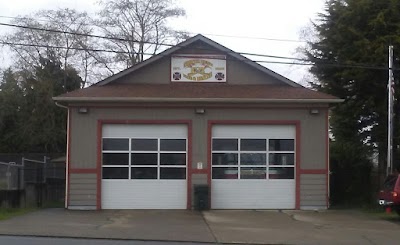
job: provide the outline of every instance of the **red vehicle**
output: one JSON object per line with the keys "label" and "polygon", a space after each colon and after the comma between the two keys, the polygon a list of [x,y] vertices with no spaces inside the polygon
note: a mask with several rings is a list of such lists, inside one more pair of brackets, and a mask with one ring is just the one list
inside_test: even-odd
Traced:
{"label": "red vehicle", "polygon": [[378,199],[379,205],[380,205],[385,208],[390,208],[395,211],[400,215],[400,174],[394,174],[386,177],[386,178],[383,185],[383,189],[379,192]]}

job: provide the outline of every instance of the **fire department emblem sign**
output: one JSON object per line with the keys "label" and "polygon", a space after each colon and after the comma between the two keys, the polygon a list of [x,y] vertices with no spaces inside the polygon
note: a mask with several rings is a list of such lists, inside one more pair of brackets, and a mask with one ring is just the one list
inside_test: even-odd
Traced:
{"label": "fire department emblem sign", "polygon": [[218,55],[185,55],[173,56],[171,59],[171,81],[188,82],[226,82],[226,56]]}

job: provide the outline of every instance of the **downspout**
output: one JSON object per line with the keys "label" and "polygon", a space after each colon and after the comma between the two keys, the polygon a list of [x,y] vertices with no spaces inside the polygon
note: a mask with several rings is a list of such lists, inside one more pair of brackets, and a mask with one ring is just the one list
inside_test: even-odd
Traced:
{"label": "downspout", "polygon": [[68,107],[61,104],[57,102],[55,102],[55,105],[61,108],[67,109],[67,137],[66,156],[66,163],[65,176],[66,180],[65,185],[65,203],[64,205],[67,210],[68,207],[68,200],[69,182],[69,144],[70,138],[69,140],[70,134],[69,135],[70,127],[70,111]]}

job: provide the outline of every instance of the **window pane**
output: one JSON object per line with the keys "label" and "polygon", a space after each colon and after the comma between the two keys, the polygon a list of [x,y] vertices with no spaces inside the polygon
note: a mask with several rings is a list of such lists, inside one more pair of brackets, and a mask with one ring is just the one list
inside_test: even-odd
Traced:
{"label": "window pane", "polygon": [[264,139],[241,139],[240,143],[241,147],[241,151],[266,151],[266,140]]}
{"label": "window pane", "polygon": [[128,165],[129,163],[129,154],[127,153],[103,153],[103,165]]}
{"label": "window pane", "polygon": [[213,139],[213,144],[212,149],[216,151],[234,151],[238,150],[238,140],[236,139]]}
{"label": "window pane", "polygon": [[135,153],[131,154],[131,164],[134,165],[157,165],[157,153]]}
{"label": "window pane", "polygon": [[117,151],[129,150],[129,139],[120,139],[104,138],[103,141],[103,150],[119,150]]}
{"label": "window pane", "polygon": [[384,182],[383,187],[384,190],[389,190],[393,191],[395,187],[398,176],[388,175],[390,176],[387,176]]}
{"label": "window pane", "polygon": [[163,165],[186,165],[186,154],[184,153],[163,153],[161,154],[160,155],[160,164]]}
{"label": "window pane", "polygon": [[294,167],[272,167],[270,168],[269,169],[269,179],[294,179]]}
{"label": "window pane", "polygon": [[238,179],[238,168],[236,167],[221,167],[223,168],[217,167],[213,167],[212,170],[212,178],[215,179]]}
{"label": "window pane", "polygon": [[186,151],[186,140],[184,139],[161,139],[160,142],[160,150],[163,151]]}
{"label": "window pane", "polygon": [[213,153],[212,156],[212,165],[238,165],[238,154],[234,153]]}
{"label": "window pane", "polygon": [[266,169],[265,167],[261,168],[257,167],[245,167],[241,168],[241,179],[266,179]]}
{"label": "window pane", "polygon": [[186,179],[186,168],[171,168],[164,167],[160,168],[160,179]]}
{"label": "window pane", "polygon": [[266,165],[266,154],[264,153],[243,153],[241,154],[240,155],[240,164],[243,165]]}
{"label": "window pane", "polygon": [[294,140],[292,139],[270,139],[269,142],[269,150],[272,151],[294,151]]}
{"label": "window pane", "polygon": [[136,168],[131,168],[131,179],[157,179],[157,167],[144,167],[142,168],[138,167],[134,167]]}
{"label": "window pane", "polygon": [[269,165],[294,165],[294,153],[270,153],[269,156]]}
{"label": "window pane", "polygon": [[132,139],[131,144],[131,149],[134,151],[157,151],[158,149],[158,144],[157,139]]}
{"label": "window pane", "polygon": [[129,174],[128,169],[130,168],[126,167],[103,167],[102,170],[103,170],[102,177],[104,179],[128,179],[129,176],[127,175]]}

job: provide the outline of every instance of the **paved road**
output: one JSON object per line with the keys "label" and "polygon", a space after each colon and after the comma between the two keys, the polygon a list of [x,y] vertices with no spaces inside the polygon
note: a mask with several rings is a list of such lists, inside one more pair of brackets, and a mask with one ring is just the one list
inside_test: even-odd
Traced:
{"label": "paved road", "polygon": [[[224,243],[263,244],[280,244],[303,245],[315,244],[334,245],[374,244],[399,245],[399,226],[397,217],[389,221],[380,219],[376,217],[352,210],[305,211],[293,210],[280,211],[276,210],[213,210],[201,212],[182,210],[113,210],[91,211],[75,211],[60,209],[44,209],[0,222],[0,234],[7,236],[14,236],[65,237],[71,239],[53,240],[46,244],[98,244],[145,245],[154,244],[158,245],[211,244],[215,242]],[[29,243],[19,238],[7,238],[3,237],[0,241],[0,245],[23,244],[44,245],[42,237],[37,243],[33,240]],[[126,239],[125,241],[121,240],[93,240],[98,238],[109,239]],[[141,241],[170,241],[170,243],[157,242],[138,242]],[[71,238],[88,238],[92,240],[74,240]],[[183,243],[172,243],[172,241],[187,241]]]}
{"label": "paved road", "polygon": [[62,245],[210,245],[214,243],[206,243],[170,242],[143,241],[125,240],[116,240],[94,239],[84,239],[62,238],[36,237],[21,236],[0,236],[0,244],[15,245],[55,245],[53,244]]}

